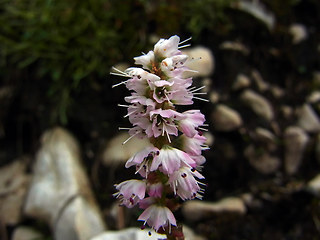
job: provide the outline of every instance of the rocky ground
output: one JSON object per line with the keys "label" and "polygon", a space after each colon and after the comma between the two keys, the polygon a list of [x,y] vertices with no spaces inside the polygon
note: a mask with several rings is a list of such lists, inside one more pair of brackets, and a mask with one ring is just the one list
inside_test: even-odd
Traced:
{"label": "rocky ground", "polygon": [[[296,240],[300,239],[311,240],[320,238],[320,54],[319,4],[315,1],[302,1],[286,20],[281,14],[270,12],[256,0],[251,5],[240,4],[230,11],[237,26],[228,36],[203,33],[188,53],[198,60],[190,63],[190,68],[197,68],[200,74],[194,75],[194,85],[205,85],[209,103],[199,102],[195,104],[206,116],[209,127],[207,134],[210,150],[204,152],[207,161],[203,170],[207,185],[203,201],[196,200],[183,203],[177,214],[178,220],[185,224],[188,239],[199,239]],[[125,145],[120,144],[127,138],[126,133],[121,133],[116,128],[128,125],[124,110],[117,107],[127,93],[120,87],[111,90],[111,85],[117,82],[118,78],[108,78],[108,82],[101,85],[99,92],[85,87],[80,96],[75,96],[75,109],[66,127],[50,127],[39,120],[37,104],[41,95],[36,92],[37,86],[31,85],[17,98],[10,88],[1,87],[0,96],[3,103],[2,114],[0,186],[0,239],[28,240],[35,239],[95,239],[117,239],[117,230],[140,226],[136,219],[139,213],[137,209],[120,209],[112,195],[115,191],[113,185],[134,175],[131,170],[124,169],[123,162],[148,143],[140,141],[130,141]],[[155,232],[151,237],[137,229],[130,229],[123,233],[129,239],[157,239]]]}

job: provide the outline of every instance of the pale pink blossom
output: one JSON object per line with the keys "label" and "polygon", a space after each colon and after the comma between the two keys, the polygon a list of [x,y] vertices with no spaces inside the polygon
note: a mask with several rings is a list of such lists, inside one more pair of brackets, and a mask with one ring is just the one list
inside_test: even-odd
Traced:
{"label": "pale pink blossom", "polygon": [[206,162],[206,158],[202,155],[189,155],[191,159],[193,159],[197,167],[202,165]]}
{"label": "pale pink blossom", "polygon": [[139,200],[144,199],[146,191],[146,182],[142,180],[128,180],[116,185],[115,185],[117,190],[120,192],[115,193],[114,196],[115,196],[121,200],[121,204],[126,206],[130,208],[136,205],[139,201]]}
{"label": "pale pink blossom", "polygon": [[148,147],[137,153],[126,162],[125,167],[128,168],[132,166],[138,166],[140,167],[142,165],[148,167],[150,164],[153,158],[160,153],[158,148],[151,146]]}
{"label": "pale pink blossom", "polygon": [[176,55],[171,57],[165,58],[167,59],[162,60],[161,65],[161,69],[165,74],[170,75],[170,71],[171,72],[176,69],[184,66],[185,63],[189,56],[181,54],[180,55]]}
{"label": "pale pink blossom", "polygon": [[151,70],[152,68],[152,64],[154,61],[154,52],[152,51],[147,52],[149,53],[134,58],[135,62],[135,64],[140,65],[142,65],[144,69],[146,69]]}
{"label": "pale pink blossom", "polygon": [[146,72],[143,73],[143,74],[136,76],[130,79],[126,82],[126,87],[130,90],[134,91],[139,94],[143,96],[147,95],[148,93],[148,89],[153,82],[161,80],[159,79],[161,78],[156,75]]}
{"label": "pale pink blossom", "polygon": [[165,58],[173,56],[179,54],[180,52],[178,49],[180,38],[176,35],[174,36],[173,36],[168,39],[161,39],[155,44],[154,51],[155,55]]}
{"label": "pale pink blossom", "polygon": [[182,200],[186,200],[196,198],[194,197],[201,196],[197,193],[201,190],[199,183],[195,178],[196,177],[200,179],[201,179],[205,178],[198,172],[193,168],[191,168],[184,166],[179,169],[170,175],[169,182],[174,192],[174,194],[178,195]]}
{"label": "pale pink blossom", "polygon": [[145,198],[140,201],[139,201],[138,205],[139,203],[139,208],[144,209],[146,209],[157,202],[159,199],[160,198],[151,197],[147,197]]}
{"label": "pale pink blossom", "polygon": [[158,169],[162,172],[169,175],[178,170],[180,167],[185,165],[190,167],[195,167],[196,165],[195,161],[186,153],[176,148],[171,147],[171,146],[166,145],[164,146],[163,146],[158,155],[154,158],[150,167],[150,171],[154,171]]}
{"label": "pale pink blossom", "polygon": [[144,225],[146,223],[156,231],[157,231],[162,227],[163,229],[167,227],[170,229],[171,225],[176,226],[176,220],[173,214],[170,210],[170,209],[164,206],[159,206],[154,204],[145,209],[143,213],[139,216],[138,220],[140,221],[144,221]]}
{"label": "pale pink blossom", "polygon": [[156,182],[158,183],[149,184],[147,188],[148,195],[152,197],[161,198],[163,191],[163,187],[164,187],[162,182]]}
{"label": "pale pink blossom", "polygon": [[203,114],[198,110],[189,110],[182,113],[182,114],[186,117],[180,121],[179,122],[179,130],[183,132],[186,136],[191,137],[192,137],[199,133],[198,132],[197,128],[203,125],[205,121],[205,118]]}
{"label": "pale pink blossom", "polygon": [[181,143],[180,149],[184,151],[190,155],[201,155],[202,151],[203,150],[207,150],[208,148],[209,147],[205,145],[206,139],[207,138],[202,135],[196,134],[192,137],[188,137],[184,134],[179,137],[182,144]]}
{"label": "pale pink blossom", "polygon": [[[181,120],[184,116],[180,113],[170,109],[163,110],[161,109],[157,109],[150,111],[150,119],[152,122],[152,133],[154,137],[164,136],[168,136],[167,137],[170,142],[170,138],[169,135],[172,135],[177,136],[178,134],[178,130],[177,126],[176,121]],[[148,134],[148,131],[145,132]]]}

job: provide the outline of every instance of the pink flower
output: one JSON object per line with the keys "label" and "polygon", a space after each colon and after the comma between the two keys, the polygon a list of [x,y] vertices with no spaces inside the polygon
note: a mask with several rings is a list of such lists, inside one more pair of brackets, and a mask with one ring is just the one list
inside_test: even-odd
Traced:
{"label": "pink flower", "polygon": [[180,149],[191,155],[201,155],[202,150],[204,150],[208,149],[208,146],[205,145],[206,139],[207,138],[202,135],[197,134],[192,137],[188,137],[184,134],[180,136],[180,139],[182,143]]}
{"label": "pink flower", "polygon": [[147,52],[149,53],[134,58],[135,62],[135,64],[140,65],[142,65],[144,69],[146,69],[151,70],[152,68],[152,64],[154,61],[154,52],[152,51]]}
{"label": "pink flower", "polygon": [[203,114],[201,114],[199,110],[190,110],[182,113],[185,117],[185,118],[180,121],[179,122],[179,130],[183,132],[186,136],[190,137],[194,137],[198,132],[197,128],[205,123],[205,118]]}
{"label": "pink flower", "polygon": [[178,170],[181,166],[185,165],[190,167],[195,167],[196,165],[195,161],[186,153],[180,150],[167,145],[165,145],[160,151],[159,155],[158,155],[154,158],[150,167],[150,171],[154,171],[158,169],[162,172],[169,175]]}
{"label": "pink flower", "polygon": [[136,166],[136,173],[140,172],[139,173],[141,176],[146,177],[150,171],[150,166],[155,156],[156,156],[160,153],[158,148],[150,146],[139,152],[132,157],[126,162],[125,167],[128,168],[132,166]]}
{"label": "pink flower", "polygon": [[138,220],[140,221],[144,221],[144,225],[146,223],[156,231],[158,231],[160,227],[164,228],[168,226],[170,229],[171,225],[176,226],[176,220],[173,214],[168,207],[160,206],[156,205],[152,205],[145,209],[144,212],[139,216]]}
{"label": "pink flower", "polygon": [[141,139],[145,138],[146,136],[145,131],[144,133],[144,129],[140,128],[142,127],[136,126],[132,128],[130,128],[128,132],[131,137],[130,138],[126,140],[126,142],[132,138],[133,137],[137,137]]}
{"label": "pink flower", "polygon": [[201,155],[190,155],[191,159],[193,159],[195,163],[196,167],[203,165],[206,161],[205,157]]}
{"label": "pink flower", "polygon": [[160,81],[160,77],[154,74],[148,72],[144,70],[141,71],[138,71],[139,74],[136,75],[132,78],[127,81],[126,86],[129,90],[132,90],[141,95],[144,96],[148,93],[148,89],[149,85],[156,81]]}
{"label": "pink flower", "polygon": [[154,51],[155,55],[165,58],[173,56],[179,54],[180,52],[178,49],[179,41],[180,43],[180,39],[177,35],[173,36],[168,39],[161,39],[155,44]]}
{"label": "pink flower", "polygon": [[188,58],[188,56],[187,55],[179,54],[181,55],[176,55],[162,60],[161,65],[161,69],[165,74],[170,75],[170,72],[178,68],[182,67]]}
{"label": "pink flower", "polygon": [[137,153],[127,161],[125,165],[127,168],[132,166],[134,165],[138,165],[142,164],[143,161],[148,160],[152,160],[153,157],[155,153],[159,152],[159,149],[155,147],[150,146]]}
{"label": "pink flower", "polygon": [[[168,138],[168,139],[170,143],[170,139],[169,135],[173,135],[177,136],[178,134],[178,129],[176,124],[175,121],[180,120],[184,117],[183,116],[182,114],[170,109],[163,110],[161,109],[156,109],[151,111],[150,112],[150,119],[152,122],[152,134],[154,137],[165,136],[165,134]],[[149,131],[146,131],[147,135],[152,135],[147,132]]]}
{"label": "pink flower", "polygon": [[163,184],[162,182],[158,182],[158,183],[149,184],[148,187],[148,195],[152,197],[161,198],[163,191]]}
{"label": "pink flower", "polygon": [[169,182],[175,194],[179,196],[182,200],[192,199],[196,197],[202,197],[197,193],[202,189],[199,187],[199,183],[194,177],[201,179],[205,178],[202,175],[194,169],[187,167],[184,166],[170,175]]}
{"label": "pink flower", "polygon": [[121,203],[126,206],[130,208],[136,205],[139,201],[140,200],[144,199],[146,190],[146,182],[142,180],[128,180],[116,185],[115,185],[117,190],[119,190],[119,192],[115,193],[114,196],[121,199]]}

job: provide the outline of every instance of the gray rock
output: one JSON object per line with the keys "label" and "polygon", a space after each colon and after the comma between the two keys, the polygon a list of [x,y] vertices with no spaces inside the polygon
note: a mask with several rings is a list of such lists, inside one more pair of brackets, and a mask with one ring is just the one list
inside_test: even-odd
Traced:
{"label": "gray rock", "polygon": [[56,240],[85,240],[105,230],[104,224],[90,188],[89,182],[84,169],[81,164],[81,160],[79,146],[73,137],[65,130],[61,128],[55,128],[44,133],[42,137],[42,145],[37,154],[33,172],[33,177],[25,205],[24,211],[26,215],[47,222],[53,230],[54,235]]}
{"label": "gray rock", "polygon": [[224,41],[224,42],[220,44],[219,48],[225,50],[230,50],[239,52],[245,55],[248,55],[250,52],[250,50],[243,44],[239,42],[231,41]]}
{"label": "gray rock", "polygon": [[307,183],[306,190],[318,197],[320,197],[320,174],[317,175],[311,180]]}
{"label": "gray rock", "polygon": [[256,114],[265,119],[269,121],[273,120],[274,116],[274,112],[272,107],[269,101],[264,97],[249,89],[247,90],[246,90],[241,94],[240,99],[253,110]]}
{"label": "gray rock", "polygon": [[[108,231],[101,234],[91,239],[92,240],[154,240],[167,239],[165,235],[159,234],[154,231],[155,230],[147,229],[142,230],[139,228],[127,228],[129,229],[125,229],[117,231]],[[186,226],[183,226],[183,231],[185,238],[185,240],[205,240],[205,238],[196,235],[191,229]]]}
{"label": "gray rock", "polygon": [[227,214],[244,215],[247,210],[245,205],[242,199],[237,197],[229,197],[221,200],[217,202],[206,202],[198,200],[194,200],[185,202],[182,206],[182,212],[185,218],[190,221],[197,221],[209,217],[213,215]]}
{"label": "gray rock", "polygon": [[306,131],[312,133],[319,132],[320,130],[320,122],[319,118],[316,113],[310,105],[311,104],[305,104],[296,110],[297,120],[297,125]]}
{"label": "gray rock", "polygon": [[303,41],[307,39],[308,37],[308,33],[306,28],[303,24],[295,23],[289,26],[289,33],[291,34],[292,38],[293,45],[294,44],[298,44]]}
{"label": "gray rock", "polygon": [[276,172],[279,168],[281,164],[281,163],[280,159],[276,157],[271,155],[267,150],[262,148],[258,149],[257,150],[253,144],[251,144],[245,149],[244,154],[249,161],[250,165],[258,171],[263,174],[271,174]]}
{"label": "gray rock", "polygon": [[[142,230],[139,228],[127,228],[129,229],[125,229],[117,231],[108,231],[94,237],[90,239],[93,240],[151,240],[166,239],[166,237],[167,236],[156,233],[152,230],[145,230],[147,229]],[[148,235],[150,231],[151,235]]]}
{"label": "gray rock", "polygon": [[309,140],[309,136],[304,132],[304,130],[296,126],[290,126],[285,129],[284,134],[285,155],[284,158],[284,165],[286,173],[291,175],[296,173],[298,169],[301,164],[302,159],[305,148]]}
{"label": "gray rock", "polygon": [[239,113],[227,106],[222,104],[218,104],[213,112],[211,116],[211,119],[214,124],[215,129],[221,131],[230,131],[234,130],[238,128],[242,125],[242,119]]}
{"label": "gray rock", "polygon": [[275,23],[275,18],[274,14],[268,11],[265,7],[262,2],[258,1],[239,0],[241,1],[236,1],[233,5],[233,7],[249,14],[259,20],[266,25],[269,30],[273,30]]}
{"label": "gray rock", "polygon": [[215,104],[218,103],[221,97],[219,93],[215,91],[211,91],[209,94],[209,98],[210,102]]}
{"label": "gray rock", "polygon": [[283,116],[285,118],[288,120],[293,118],[294,112],[294,111],[292,107],[287,105],[282,105],[281,107],[280,105],[280,109]]}
{"label": "gray rock", "polygon": [[307,102],[311,103],[312,104],[319,102],[320,102],[320,91],[313,91],[307,98]]}
{"label": "gray rock", "polygon": [[183,53],[184,54],[188,55],[189,57],[185,65],[196,72],[192,72],[186,73],[185,77],[207,77],[211,75],[214,71],[215,65],[215,61],[214,56],[211,50],[205,47],[199,46],[196,47],[184,50]]}
{"label": "gray rock", "polygon": [[120,133],[110,140],[103,151],[102,156],[102,162],[107,166],[123,164],[131,157],[139,151],[150,145],[150,143],[148,139],[141,139],[135,138],[128,141],[124,144],[123,143],[131,136],[127,133]]}
{"label": "gray rock", "polygon": [[232,86],[232,89],[235,90],[239,90],[247,87],[250,86],[251,82],[248,76],[245,75],[240,73],[241,74],[238,74],[235,81]]}
{"label": "gray rock", "polygon": [[265,81],[261,75],[257,70],[253,70],[251,73],[251,75],[255,83],[259,90],[259,91],[263,92],[269,89],[270,87],[270,85]]}
{"label": "gray rock", "polygon": [[5,166],[0,169],[0,205],[1,219],[4,224],[10,225],[14,225],[20,222],[22,215],[22,208],[25,198],[27,194],[27,190],[30,182],[30,177],[25,173],[26,165],[23,160],[17,160],[8,165]]}
{"label": "gray rock", "polygon": [[31,240],[44,239],[44,237],[41,233],[36,230],[29,227],[21,226],[17,228],[13,231],[12,240]]}
{"label": "gray rock", "polygon": [[263,144],[269,152],[270,151],[275,151],[277,147],[276,138],[276,137],[272,132],[267,129],[259,127],[257,128],[256,128],[253,134],[253,139],[258,142],[263,143]]}
{"label": "gray rock", "polygon": [[280,98],[284,96],[285,94],[285,90],[276,85],[271,85],[270,87],[270,91],[275,98]]}

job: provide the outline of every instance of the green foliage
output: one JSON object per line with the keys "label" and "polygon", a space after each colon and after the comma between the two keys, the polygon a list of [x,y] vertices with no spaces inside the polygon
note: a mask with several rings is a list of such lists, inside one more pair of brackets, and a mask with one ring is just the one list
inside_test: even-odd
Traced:
{"label": "green foliage", "polygon": [[71,94],[79,85],[82,80],[97,77],[108,76],[109,66],[123,58],[123,52],[130,52],[139,40],[139,35],[135,33],[138,26],[143,29],[144,22],[139,20],[144,18],[144,12],[132,13],[130,1],[111,1],[93,0],[83,1],[69,0],[65,1],[49,0],[44,1],[38,0],[27,1],[23,0],[1,0],[0,9],[0,23],[2,27],[0,31],[1,57],[1,69],[5,69],[9,66],[15,66],[15,72],[32,65],[36,65],[35,77],[42,78],[46,81],[50,80],[48,95],[56,106],[53,115],[59,118],[52,120],[66,123],[66,116],[71,100]]}
{"label": "green foliage", "polygon": [[48,87],[47,96],[51,105],[51,119],[53,123],[59,122],[63,124],[67,122],[69,110],[72,105],[72,95],[80,88],[83,81],[93,81],[97,79],[105,79],[109,72],[112,65],[121,61],[127,61],[147,47],[149,36],[154,33],[160,36],[165,37],[183,32],[189,32],[195,37],[200,34],[203,29],[208,28],[213,29],[217,22],[221,22],[224,17],[223,10],[234,0],[201,0],[197,1],[169,0],[157,1],[135,0],[89,0],[85,1],[69,0],[62,1],[54,0],[0,0],[0,22],[1,26],[0,33],[0,76],[9,79],[14,78],[15,74],[27,69],[32,72],[32,77],[46,81]]}
{"label": "green foliage", "polygon": [[186,23],[188,28],[194,35],[196,38],[200,34],[203,29],[207,29],[209,30],[223,33],[224,31],[228,31],[232,26],[230,20],[226,14],[225,10],[230,6],[238,0],[201,0],[197,1],[185,1],[185,16],[187,19]]}

